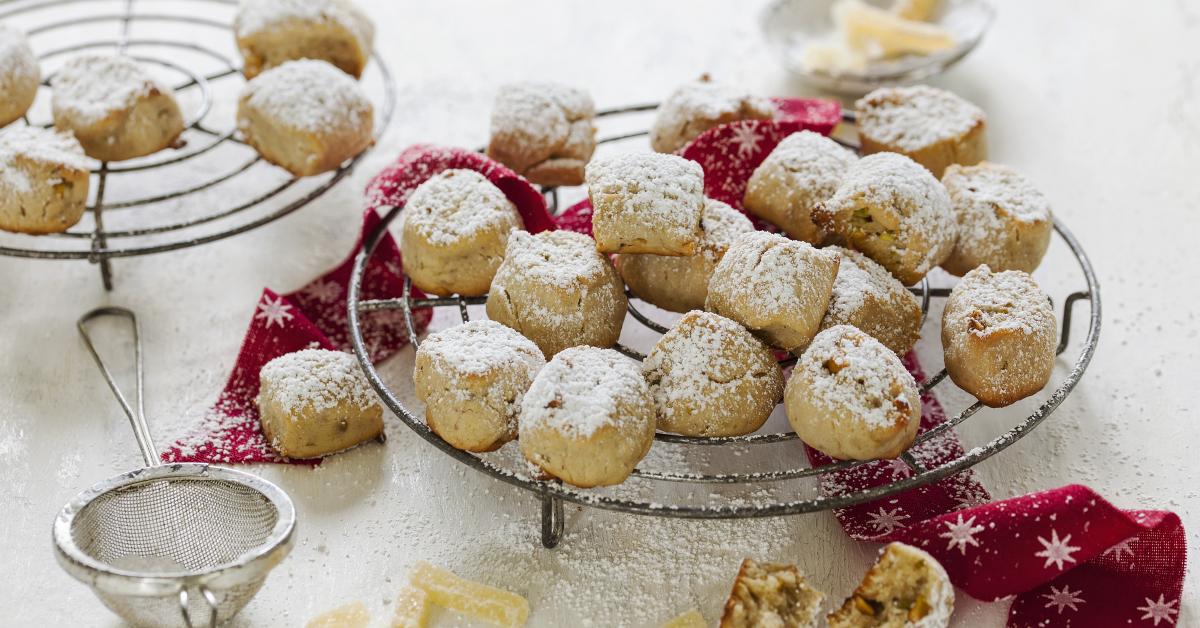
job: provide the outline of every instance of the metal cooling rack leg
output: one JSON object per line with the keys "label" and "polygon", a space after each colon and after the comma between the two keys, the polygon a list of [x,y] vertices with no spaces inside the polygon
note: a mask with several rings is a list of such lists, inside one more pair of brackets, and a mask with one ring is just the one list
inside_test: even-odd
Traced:
{"label": "metal cooling rack leg", "polygon": [[1069,342],[1072,316],[1074,305],[1078,300],[1085,299],[1091,302],[1091,293],[1087,291],[1081,291],[1070,294],[1066,299],[1063,306],[1063,314],[1061,320],[1061,335],[1059,344],[1056,350],[1056,354],[1062,354],[1067,348]]}
{"label": "metal cooling rack leg", "polygon": [[562,499],[544,493],[541,497],[542,504],[541,509],[541,544],[548,549],[552,549],[558,546],[561,541],[564,530],[564,511]]}
{"label": "metal cooling rack leg", "polygon": [[107,248],[107,240],[103,225],[103,205],[108,165],[105,161],[101,165],[98,175],[98,180],[96,201],[93,210],[95,229],[92,235],[91,246],[92,252],[89,261],[100,266],[102,281],[106,290],[111,291],[113,287],[111,264],[109,259],[99,252]]}

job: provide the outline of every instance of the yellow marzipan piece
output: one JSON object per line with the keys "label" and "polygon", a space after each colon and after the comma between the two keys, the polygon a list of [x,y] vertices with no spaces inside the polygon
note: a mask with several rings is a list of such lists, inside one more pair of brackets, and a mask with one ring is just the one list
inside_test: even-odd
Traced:
{"label": "yellow marzipan piece", "polygon": [[368,628],[371,617],[363,602],[354,602],[320,614],[306,623],[306,628]]}
{"label": "yellow marzipan piece", "polygon": [[888,56],[907,54],[930,54],[951,48],[955,45],[955,40],[947,31],[935,25],[901,18],[883,9],[868,5],[858,0],[840,0],[834,7],[834,17],[845,40],[851,47]]}
{"label": "yellow marzipan piece", "polygon": [[528,601],[523,597],[514,593],[462,578],[449,571],[422,561],[417,563],[410,575],[411,584],[426,591],[430,602],[447,609],[502,626],[515,628],[525,625],[530,611]]}
{"label": "yellow marzipan piece", "polygon": [[891,12],[895,15],[905,19],[919,21],[927,21],[931,19],[939,4],[939,0],[896,0],[891,7]]}
{"label": "yellow marzipan piece", "polygon": [[428,595],[425,590],[410,585],[401,590],[395,601],[395,608],[391,628],[425,628],[428,616]]}
{"label": "yellow marzipan piece", "polygon": [[662,628],[707,628],[704,618],[697,609],[692,609],[684,613],[663,624]]}

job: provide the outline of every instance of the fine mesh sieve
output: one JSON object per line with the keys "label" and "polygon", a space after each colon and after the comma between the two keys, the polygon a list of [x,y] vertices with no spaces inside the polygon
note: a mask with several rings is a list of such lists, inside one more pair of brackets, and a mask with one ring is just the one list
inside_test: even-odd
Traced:
{"label": "fine mesh sieve", "polygon": [[[59,562],[73,577],[89,585],[105,605],[134,626],[215,626],[233,617],[258,591],[270,570],[289,553],[296,512],[289,497],[272,483],[243,472],[196,463],[161,464],[145,420],[140,336],[135,313],[124,308],[108,307],[91,311],[77,323],[86,345],[130,421],[147,467],[106,480],[83,492],[64,507],[55,520],[53,534]],[[131,325],[135,351],[136,411],[129,403],[91,341],[86,323],[101,316],[124,316]]]}

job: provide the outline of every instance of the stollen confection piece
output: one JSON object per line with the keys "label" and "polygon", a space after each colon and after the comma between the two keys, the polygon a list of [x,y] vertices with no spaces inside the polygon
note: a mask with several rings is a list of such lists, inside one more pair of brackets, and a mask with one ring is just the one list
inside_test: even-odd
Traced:
{"label": "stollen confection piece", "polygon": [[156,79],[129,57],[118,55],[91,55],[73,58],[61,67],[52,80],[52,112],[56,128],[72,132],[90,157],[103,161],[120,161],[150,154],[174,145],[184,129],[184,121],[173,91],[164,83]]}
{"label": "stollen confection piece", "polygon": [[596,147],[594,119],[595,111],[592,97],[582,90],[551,83],[524,82],[502,86],[496,98],[491,117],[491,136],[487,151],[490,157],[504,164],[533,183],[548,186],[574,186],[584,183],[584,170]]}
{"label": "stollen confection piece", "polygon": [[872,336],[897,354],[902,355],[911,349],[920,336],[922,317],[920,300],[884,268],[859,252],[837,246],[824,249],[838,252],[842,257],[834,284],[829,307],[821,324],[821,330],[838,325],[851,325]]}
{"label": "stollen confection piece", "polygon": [[789,422],[799,437],[808,445],[834,458],[862,460],[897,457],[913,442],[920,424],[921,403],[916,384],[895,353],[872,337],[852,326],[840,325],[822,331],[799,358],[785,389],[785,406]]}
{"label": "stollen confection piece", "polygon": [[597,249],[603,253],[644,253],[686,256],[696,253],[701,234],[701,217],[705,199],[703,191],[704,172],[698,163],[677,156],[651,153],[628,153],[594,160],[587,166],[586,175],[589,195],[593,208],[592,227]]}
{"label": "stollen confection piece", "polygon": [[940,6],[942,0],[897,0],[890,6],[890,11],[897,16],[904,19],[922,21],[926,21],[932,19]]}
{"label": "stollen confection piece", "polygon": [[705,198],[701,222],[701,236],[696,254],[689,256],[668,256],[648,254],[622,254],[617,256],[615,263],[622,278],[635,296],[656,306],[670,311],[685,312],[704,307],[710,277],[728,248],[739,235],[754,230],[753,224],[745,215],[727,204],[710,198]]}
{"label": "stollen confection piece", "polygon": [[753,95],[737,86],[713,81],[707,74],[698,80],[682,85],[665,100],[660,105],[650,131],[650,142],[653,150],[664,153],[674,153],[705,131],[723,124],[746,119],[772,119],[776,112],[769,99]]}
{"label": "stollen confection piece", "polygon": [[862,154],[892,152],[904,154],[925,167],[937,178],[941,177],[946,167],[952,164],[974,165],[987,158],[985,127],[987,118],[981,109],[951,92],[927,86],[879,88],[856,102],[856,120]]}
{"label": "stollen confection piece", "polygon": [[550,475],[575,486],[586,488],[619,484],[625,480],[650,449],[655,431],[654,403],[639,365],[614,350],[589,347],[573,347],[560,352],[538,374],[522,401],[519,443],[526,461]]}
{"label": "stollen confection piece", "polygon": [[446,609],[505,628],[518,628],[525,625],[530,611],[528,601],[520,595],[481,583],[465,579],[449,571],[420,560],[410,573],[410,581],[412,585],[425,591],[429,602]]}
{"label": "stollen confection piece", "polygon": [[782,372],[770,349],[738,323],[713,313],[692,310],[686,314],[656,343],[643,362],[643,373],[649,385],[657,416],[658,430],[690,436],[716,437],[745,435],[754,432],[763,425],[781,398],[784,384]]}
{"label": "stollen confection piece", "polygon": [[879,559],[866,573],[861,583],[841,607],[827,617],[829,628],[945,628],[949,626],[954,604],[954,589],[944,568],[927,552],[904,543],[892,542],[884,548]]}
{"label": "stollen confection piece", "polygon": [[1006,406],[1041,390],[1048,382],[1053,370],[1057,344],[1057,321],[1047,295],[1026,272],[1017,271],[994,272],[985,264],[966,274],[951,292],[943,312],[942,339],[946,368],[951,379],[961,388],[992,408]]}
{"label": "stollen confection piece", "polygon": [[995,271],[1014,270],[1033,272],[1040,263],[1049,245],[1053,228],[1053,222],[1048,201],[1027,178],[1007,166],[985,162],[973,166],[950,165],[941,180],[949,195],[958,225],[958,239],[951,256],[941,265],[949,272],[960,276],[985,263]]}
{"label": "stollen confection piece", "polygon": [[423,589],[410,585],[404,587],[399,593],[394,601],[395,608],[391,622],[391,628],[425,628],[428,619],[430,603],[428,593]]}
{"label": "stollen confection piece", "polygon": [[783,139],[753,173],[748,182],[743,204],[750,213],[780,228],[791,238],[821,245],[827,237],[811,220],[811,211],[815,205],[833,196],[846,172],[857,159],[855,154],[828,137],[809,131],[801,131]]}
{"label": "stollen confection piece", "polygon": [[375,30],[372,22],[360,8],[349,0],[242,0],[234,19],[234,29],[237,45],[244,59],[243,72],[248,80],[268,69],[292,60],[309,59],[326,61],[352,77],[360,77],[371,53]]}
{"label": "stollen confection piece", "polygon": [[0,128],[22,117],[35,100],[41,79],[40,69],[36,58],[23,32],[0,23]]}
{"label": "stollen confection piece", "polygon": [[851,248],[861,251],[883,266],[905,285],[916,284],[929,272],[947,259],[954,247],[957,235],[957,226],[945,188],[926,170],[905,156],[893,153],[879,153],[862,158],[850,168],[834,196],[814,208],[812,216],[819,227],[835,234]]}
{"label": "stollen confection piece", "polygon": [[592,240],[585,235],[567,231],[547,231],[534,235],[518,230],[510,236],[504,260],[495,274],[486,304],[487,317],[514,329],[532,340],[548,358],[568,347],[580,345],[609,347],[618,342],[628,303],[619,276],[607,257],[598,253]]}
{"label": "stollen confection piece", "polygon": [[810,586],[803,575],[795,565],[775,564],[760,564],[748,558],[743,560],[729,597],[726,602],[719,628],[816,628],[824,595]]}
{"label": "stollen confection piece", "polygon": [[663,624],[661,628],[708,628],[708,625],[698,610],[691,609],[675,617]]}
{"label": "stollen confection piece", "polygon": [[480,296],[487,293],[497,269],[503,261],[510,234],[523,228],[523,222],[514,204],[487,178],[473,170],[453,169],[432,176],[413,191],[403,210],[404,220],[401,229],[401,244],[406,272],[417,287],[425,292],[441,296]]}
{"label": "stollen confection piece", "polygon": [[323,613],[313,618],[306,624],[306,628],[368,628],[371,618],[369,612],[363,603],[358,601]]}
{"label": "stollen confection piece", "polygon": [[705,309],[738,322],[768,344],[793,352],[802,351],[817,332],[830,300],[840,257],[835,253],[817,249],[804,242],[790,240],[777,234],[756,231],[740,235],[717,266],[710,280]]}
{"label": "stollen confection piece", "polygon": [[414,379],[416,395],[426,404],[426,422],[432,430],[456,448],[476,452],[493,451],[516,437],[521,399],[546,360],[535,344],[512,329],[494,321],[476,320],[432,334],[420,344],[416,353]]}
{"label": "stollen confection piece", "polygon": [[260,391],[256,399],[263,433],[271,447],[283,457],[300,459],[321,457],[348,449],[366,441],[381,437],[383,433],[382,408],[355,358],[348,353],[319,349],[307,349],[277,357],[265,364],[260,372]]}
{"label": "stollen confection piece", "polygon": [[85,211],[89,186],[89,164],[78,141],[68,133],[38,127],[18,126],[0,130],[0,229],[32,234],[61,233],[76,224]]}
{"label": "stollen confection piece", "polygon": [[307,59],[287,62],[264,72],[245,85],[239,98],[237,117],[238,128],[248,144],[255,148],[264,159],[285,169],[297,176],[310,176],[335,169],[371,145],[374,113],[372,103],[358,83],[326,62]]}

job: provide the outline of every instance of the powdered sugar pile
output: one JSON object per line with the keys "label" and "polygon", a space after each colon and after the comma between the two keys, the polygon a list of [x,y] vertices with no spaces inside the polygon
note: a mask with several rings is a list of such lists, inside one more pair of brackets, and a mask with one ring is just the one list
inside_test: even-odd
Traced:
{"label": "powdered sugar pile", "polygon": [[613,350],[582,346],[565,349],[556,355],[537,376],[522,402],[521,428],[549,428],[577,438],[587,438],[603,427],[620,425],[625,418],[618,410],[619,402],[636,407],[649,402],[649,391],[638,364]]}
{"label": "powdered sugar pile", "polygon": [[858,112],[857,123],[859,132],[880,143],[896,147],[907,152],[916,151],[936,143],[964,135],[985,120],[985,114],[981,109],[952,93],[927,86],[880,88],[857,101],[856,106]]}
{"label": "powdered sugar pile", "polygon": [[50,165],[60,164],[69,168],[84,171],[88,170],[88,162],[78,141],[68,133],[28,126],[14,126],[0,131],[0,187],[24,194],[29,193],[33,187],[24,168],[16,162],[19,157]]}
{"label": "powdered sugar pile", "polygon": [[362,43],[364,50],[368,51],[373,47],[374,27],[369,18],[348,0],[242,0],[234,21],[234,29],[238,39],[249,37],[267,29],[300,23],[332,23],[347,29]]}
{"label": "powdered sugar pile", "polygon": [[825,298],[808,279],[815,269],[836,259],[833,253],[817,249],[804,242],[791,240],[781,235],[760,231],[742,234],[729,249],[714,274],[713,282],[727,282],[724,289],[734,293],[738,299],[744,300],[749,308],[765,312],[792,311],[807,311],[815,307],[825,308],[821,301]]}
{"label": "powdered sugar pile", "polygon": [[958,220],[959,239],[976,251],[987,252],[999,251],[1005,246],[1007,226],[1013,222],[1028,224],[1050,221],[1051,212],[1048,200],[1027,178],[1011,168],[999,164],[983,163],[978,165],[964,167],[951,165],[946,171],[943,181],[950,197]]}
{"label": "powdered sugar pile", "polygon": [[830,410],[828,416],[835,421],[842,417],[849,417],[872,428],[889,428],[895,424],[898,409],[908,416],[909,393],[916,399],[916,383],[894,352],[853,326],[838,325],[819,333],[797,361],[792,377],[802,374],[808,384],[812,403]]}
{"label": "powdered sugar pile", "polygon": [[701,222],[701,227],[703,234],[700,243],[700,252],[715,263],[741,234],[754,231],[753,223],[742,213],[726,203],[710,198],[705,198]]}
{"label": "powdered sugar pile", "polygon": [[577,289],[581,283],[605,275],[607,260],[597,252],[593,240],[581,234],[568,231],[549,231],[534,235],[518,230],[510,236],[504,261],[498,270],[495,281],[515,286],[523,284],[547,285],[565,289]]}
{"label": "powdered sugar pile", "polygon": [[475,320],[432,334],[420,346],[420,352],[437,356],[436,362],[442,362],[459,374],[483,375],[498,370],[526,370],[531,379],[545,364],[545,360],[537,346],[531,341],[517,332],[497,322],[486,320]]}
{"label": "powdered sugar pile", "polygon": [[494,230],[504,235],[523,226],[516,208],[500,190],[481,174],[472,170],[452,169],[433,176],[416,188],[405,207],[405,229],[412,229],[431,243],[443,245],[454,244],[488,229]]}
{"label": "powdered sugar pile", "polygon": [[832,246],[825,249],[838,252],[842,257],[834,284],[830,304],[825,316],[824,326],[831,326],[848,322],[852,316],[865,306],[869,297],[884,303],[896,298],[908,300],[919,308],[917,297],[909,291],[883,267],[861,253],[838,246]]}
{"label": "powdered sugar pile", "polygon": [[1052,331],[1056,328],[1056,319],[1046,294],[1027,273],[1012,270],[994,273],[986,264],[966,274],[955,287],[947,304],[948,319],[952,316],[963,316],[972,319],[964,324],[971,334],[982,337],[997,333],[1016,331],[1030,335],[1048,329]]}
{"label": "powdered sugar pile", "polygon": [[90,55],[71,59],[55,75],[52,81],[52,104],[55,120],[73,126],[86,126],[98,123],[113,113],[127,110],[135,106],[139,100],[148,96],[155,90],[173,96],[172,89],[156,79],[129,57],[116,55]]}
{"label": "powdered sugar pile", "polygon": [[325,61],[304,59],[285,63],[261,73],[246,84],[240,97],[240,106],[252,108],[288,127],[311,133],[332,133],[345,129],[357,129],[364,125],[368,126],[373,114],[373,105],[360,85],[351,77]]}
{"label": "powdered sugar pile", "polygon": [[656,229],[678,230],[688,234],[694,230],[703,206],[703,170],[698,163],[677,156],[654,153],[628,153],[594,160],[586,167],[586,178],[591,199],[595,208],[594,224],[604,222],[600,214],[610,207],[620,214],[610,217],[609,221],[625,221]]}
{"label": "powdered sugar pile", "polygon": [[866,156],[856,162],[848,171],[835,195],[824,204],[824,212],[833,214],[848,213],[864,207],[871,212],[876,222],[890,228],[889,222],[897,223],[896,246],[902,249],[909,243],[920,243],[924,245],[923,255],[915,267],[916,273],[925,274],[940,264],[953,246],[957,236],[957,225],[946,189],[929,171],[904,155],[884,152]]}
{"label": "powdered sugar pile", "polygon": [[374,393],[354,356],[348,353],[321,349],[307,349],[283,355],[268,362],[260,372],[262,387],[261,396],[268,396],[285,408],[294,409],[306,407],[318,412],[345,403],[360,408],[368,408],[378,403]]}

